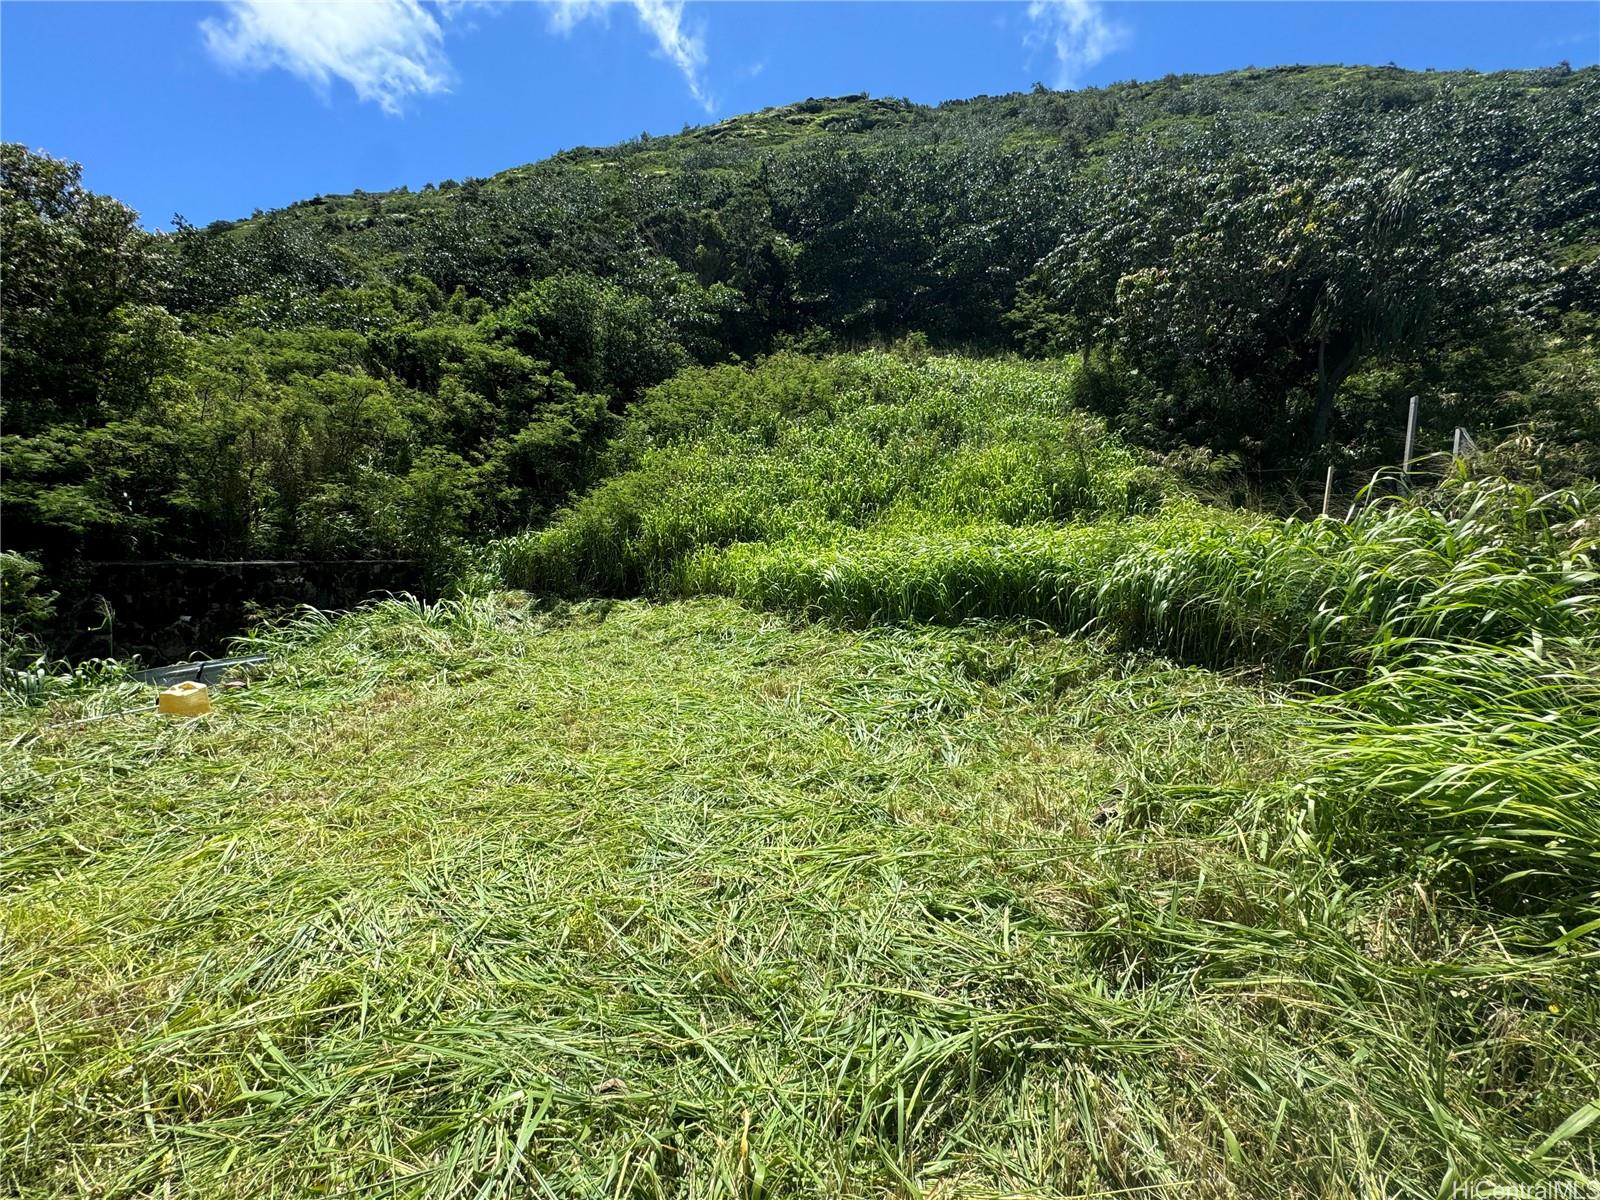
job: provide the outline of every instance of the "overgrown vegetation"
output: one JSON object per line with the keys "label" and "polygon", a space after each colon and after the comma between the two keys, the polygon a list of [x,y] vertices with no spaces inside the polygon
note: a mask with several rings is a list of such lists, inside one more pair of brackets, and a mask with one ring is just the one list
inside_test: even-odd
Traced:
{"label": "overgrown vegetation", "polygon": [[1288,676],[1384,661],[1423,638],[1480,640],[1573,634],[1593,621],[1594,484],[1540,494],[1526,485],[1456,478],[1416,505],[1374,496],[1350,522],[1272,519],[1194,502],[1170,472],[1152,468],[1070,405],[1080,379],[1074,367],[867,354],[814,362],[775,358],[752,370],[723,368],[680,376],[635,407],[614,445],[613,474],[544,529],[495,543],[489,550],[492,578],[515,587],[568,594],[727,594],[752,603],[856,622],[1027,619],[1065,631],[1094,631],[1199,662],[1220,665],[1267,661]]}
{"label": "overgrown vegetation", "polygon": [[823,540],[869,525],[920,520],[1040,522],[1103,512],[1138,512],[1159,502],[1163,478],[1070,404],[1075,373],[1072,367],[928,358],[914,363],[896,355],[873,353],[816,360],[777,355],[751,371],[728,367],[686,373],[654,390],[631,414],[611,449],[608,477],[546,528],[498,543],[489,551],[497,571],[516,587],[621,594],[667,587],[688,556],[703,547],[801,537]]}
{"label": "overgrown vegetation", "polygon": [[[1107,1194],[1436,1196],[1452,1187],[1594,1180],[1600,895],[1595,494],[1462,476],[1412,498],[1377,498],[1351,521],[1276,521],[1153,489],[1134,453],[1068,405],[1074,369],[872,354],[685,373],[637,406],[606,453],[607,479],[545,530],[493,546],[467,597],[435,604],[390,600],[337,620],[315,612],[257,635],[272,665],[200,722],[161,725],[149,712],[85,721],[128,705],[127,689],[62,679],[10,712],[0,911],[14,966],[0,983],[0,1162],[18,1192],[298,1194],[310,1187],[465,1195]],[[502,581],[551,593],[724,591],[737,598],[536,600]]]}
{"label": "overgrown vegetation", "polygon": [[[1490,78],[1334,70],[1233,76],[925,108],[853,98],[798,106],[417,196],[339,198],[154,242],[55,162],[7,149],[7,536],[40,556],[0,555],[8,652],[34,659],[71,552],[414,554],[451,579],[451,600],[396,599],[264,624],[245,645],[270,660],[197,721],[162,721],[118,663],[7,669],[0,704],[0,1188],[23,1195],[790,1196],[1443,1196],[1600,1185],[1600,507],[1594,435],[1592,70]],[[1520,422],[1514,437],[1408,480],[1380,477],[1331,519],[1309,517],[1293,483],[1311,461],[1379,458],[1378,412],[1423,386],[1441,418]],[[936,353],[940,342],[998,347],[1009,330],[1041,361]],[[1280,506],[1232,502],[1275,476]],[[67,262],[83,286],[51,292],[42,281]]]}
{"label": "overgrown vegetation", "polygon": [[820,351],[919,337],[938,349],[1083,357],[1090,366],[1080,400],[1135,447],[1230,455],[1280,494],[1301,491],[1332,460],[1347,474],[1397,460],[1407,397],[1425,397],[1423,445],[1443,446],[1458,423],[1480,433],[1529,421],[1583,473],[1593,474],[1600,436],[1595,347],[1599,74],[1562,68],[1485,76],[1360,68],[1289,68],[919,106],[858,96],[805,102],[604,150],[575,150],[495,177],[392,193],[320,197],[240,222],[147,235],[127,208],[82,189],[76,167],[13,145],[3,149],[6,549],[41,564],[44,589],[68,597],[51,635],[91,624],[95,560],[405,558],[448,574],[460,543],[535,525],[586,488],[615,421],[646,390],[682,369],[793,348]]}

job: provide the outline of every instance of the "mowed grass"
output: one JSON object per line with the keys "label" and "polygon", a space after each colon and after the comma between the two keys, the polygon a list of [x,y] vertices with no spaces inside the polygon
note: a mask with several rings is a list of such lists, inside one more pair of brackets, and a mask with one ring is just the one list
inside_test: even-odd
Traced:
{"label": "mowed grass", "polygon": [[1348,863],[1320,832],[1301,709],[1250,674],[1216,674],[1017,627],[843,629],[801,624],[717,599],[541,608],[512,593],[429,607],[390,602],[337,622],[312,618],[269,638],[275,661],[246,691],[223,691],[210,717],[66,723],[118,701],[107,693],[7,716],[0,836],[0,1188],[23,1195],[830,1196],[1428,1196],[1462,1185],[1594,1179],[1600,1026],[1592,942],[1467,899],[1444,856]]}

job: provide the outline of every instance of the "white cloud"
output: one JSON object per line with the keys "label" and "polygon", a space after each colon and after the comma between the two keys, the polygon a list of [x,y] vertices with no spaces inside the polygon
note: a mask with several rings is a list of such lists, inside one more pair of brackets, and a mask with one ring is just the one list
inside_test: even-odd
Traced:
{"label": "white cloud", "polygon": [[433,13],[416,0],[225,0],[225,17],[200,22],[210,53],[225,65],[254,70],[285,68],[324,92],[335,78],[347,82],[361,100],[375,102],[387,112],[398,113],[407,97],[446,91],[451,67],[442,50],[443,32]]}
{"label": "white cloud", "polygon": [[1073,87],[1081,79],[1082,73],[1125,44],[1129,35],[1125,28],[1107,17],[1104,5],[1097,0],[1031,0],[1027,12],[1032,28],[1026,39],[1030,47],[1049,46],[1057,60],[1056,86]]}
{"label": "white cloud", "polygon": [[550,10],[550,25],[554,31],[564,34],[568,33],[584,19],[594,17],[605,23],[609,13],[611,0],[547,0]]}
{"label": "white cloud", "polygon": [[[200,22],[208,49],[223,65],[250,70],[285,69],[325,92],[335,79],[349,84],[361,100],[375,102],[387,112],[398,113],[410,97],[447,91],[453,74],[443,48],[446,22],[461,9],[501,7],[468,0],[222,0],[224,15]],[[665,57],[683,74],[693,98],[709,113],[715,108],[704,81],[706,56],[703,37],[685,28],[683,0],[624,0]],[[585,19],[607,20],[612,0],[550,0],[552,30],[566,34]]]}
{"label": "white cloud", "polygon": [[[637,16],[642,27],[653,36],[662,55],[675,65],[685,78],[692,96],[709,114],[716,105],[706,90],[703,73],[707,61],[703,37],[685,29],[683,20],[684,0],[624,0]],[[568,33],[580,22],[589,18],[607,19],[613,0],[551,0],[551,26],[557,32]]]}

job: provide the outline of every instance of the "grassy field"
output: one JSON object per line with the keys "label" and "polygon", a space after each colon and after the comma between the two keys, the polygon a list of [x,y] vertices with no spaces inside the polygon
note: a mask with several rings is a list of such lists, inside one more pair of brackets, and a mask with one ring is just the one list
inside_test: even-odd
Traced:
{"label": "grassy field", "polygon": [[1441,860],[1349,876],[1309,830],[1306,781],[1321,760],[1292,701],[1261,683],[1014,628],[837,630],[761,615],[720,600],[540,608],[513,594],[424,609],[394,602],[336,623],[310,619],[277,636],[271,669],[194,723],[143,715],[75,726],[65,720],[121,702],[106,692],[6,719],[0,1185],[25,1195],[1088,1195],[1435,1196],[1444,1182],[1595,1174],[1586,1121],[1600,1059],[1593,953],[1577,942],[1552,950],[1544,924],[1461,901]]}
{"label": "grassy field", "polygon": [[599,467],[603,482],[547,528],[488,547],[459,600],[380,603],[339,619],[312,614],[256,635],[270,662],[199,721],[111,713],[149,699],[116,679],[12,682],[0,719],[0,1189],[27,1196],[789,1197],[848,1196],[1442,1197],[1524,1185],[1597,1187],[1600,1147],[1600,631],[1595,572],[1600,493],[1463,479],[1341,522],[1282,520],[1208,506],[1074,409],[1072,368],[867,354],[685,372],[635,409]]}

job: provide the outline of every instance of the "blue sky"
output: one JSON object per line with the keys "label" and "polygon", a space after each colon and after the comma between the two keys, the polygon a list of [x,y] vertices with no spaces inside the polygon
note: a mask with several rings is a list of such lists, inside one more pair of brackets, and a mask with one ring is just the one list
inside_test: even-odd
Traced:
{"label": "blue sky", "polygon": [[1104,3],[1092,0],[968,3],[684,3],[680,0],[343,0],[228,0],[200,3],[55,3],[8,0],[0,6],[0,136],[84,163],[87,185],[131,203],[154,228],[180,213],[198,224],[323,193],[374,190],[491,173],[576,145],[604,145],[645,132],[660,134],[773,104],[860,91],[927,102],[1024,89],[1036,82],[1069,87],[1283,63],[1388,63],[1414,68],[1491,70],[1600,60],[1600,0],[1498,3]]}

